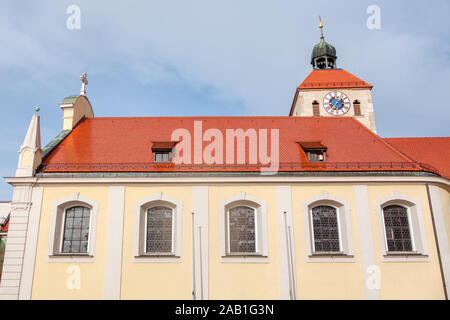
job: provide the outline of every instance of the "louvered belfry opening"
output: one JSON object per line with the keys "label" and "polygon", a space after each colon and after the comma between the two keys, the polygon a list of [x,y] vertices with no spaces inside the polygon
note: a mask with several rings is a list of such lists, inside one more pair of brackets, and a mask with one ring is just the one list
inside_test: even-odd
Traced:
{"label": "louvered belfry opening", "polygon": [[320,116],[320,112],[319,103],[317,100],[314,100],[312,103],[313,112],[313,116]]}
{"label": "louvered belfry opening", "polygon": [[359,100],[355,100],[353,103],[354,110],[354,114],[355,116],[359,116],[363,115],[361,113],[361,108]]}

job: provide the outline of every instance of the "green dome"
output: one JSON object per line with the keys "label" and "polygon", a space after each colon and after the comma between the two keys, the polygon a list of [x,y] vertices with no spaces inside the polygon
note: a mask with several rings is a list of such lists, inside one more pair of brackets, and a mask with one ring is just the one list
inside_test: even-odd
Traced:
{"label": "green dome", "polygon": [[336,49],[330,44],[325,41],[322,37],[320,41],[316,46],[314,46],[311,59],[313,63],[314,59],[322,56],[328,56],[332,57],[336,59]]}

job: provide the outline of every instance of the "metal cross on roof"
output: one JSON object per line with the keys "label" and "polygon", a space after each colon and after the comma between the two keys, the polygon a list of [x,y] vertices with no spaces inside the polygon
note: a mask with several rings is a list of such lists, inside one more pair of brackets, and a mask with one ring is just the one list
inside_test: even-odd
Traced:
{"label": "metal cross on roof", "polygon": [[87,75],[86,73],[83,73],[80,77],[82,83],[81,87],[80,94],[81,95],[85,96],[86,94],[86,85],[88,84]]}

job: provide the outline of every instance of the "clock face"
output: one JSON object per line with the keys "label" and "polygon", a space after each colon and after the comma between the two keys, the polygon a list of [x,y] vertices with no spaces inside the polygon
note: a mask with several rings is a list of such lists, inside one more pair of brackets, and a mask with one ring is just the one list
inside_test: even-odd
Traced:
{"label": "clock face", "polygon": [[349,99],[344,93],[336,91],[337,92],[331,92],[326,95],[324,99],[324,103],[323,104],[325,109],[328,113],[332,115],[339,116],[343,115],[349,111],[350,107],[350,101]]}

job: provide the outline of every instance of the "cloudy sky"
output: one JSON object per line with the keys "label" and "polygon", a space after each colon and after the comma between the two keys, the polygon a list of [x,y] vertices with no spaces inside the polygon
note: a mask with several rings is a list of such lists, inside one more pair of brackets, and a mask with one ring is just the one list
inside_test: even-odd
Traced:
{"label": "cloudy sky", "polygon": [[[312,48],[319,40],[318,15],[322,15],[326,40],[337,48],[338,65],[374,85],[373,98],[378,134],[385,137],[422,136],[449,136],[450,42],[450,0],[424,1],[372,1],[226,0],[111,1],[101,0],[0,0],[0,92],[2,97],[0,123],[0,177],[14,176],[17,163],[17,154],[36,106],[40,106],[42,145],[46,144],[62,130],[62,112],[58,106],[63,97],[79,93],[81,73],[87,72],[89,81],[87,92],[96,116],[265,115],[288,115],[295,89],[311,71],[310,56]],[[381,30],[368,30],[366,23],[369,16],[366,12],[368,5],[378,5],[381,11]],[[74,3],[81,9],[81,29],[67,29],[67,8]],[[0,185],[0,200],[11,200],[11,187],[2,181]]]}

